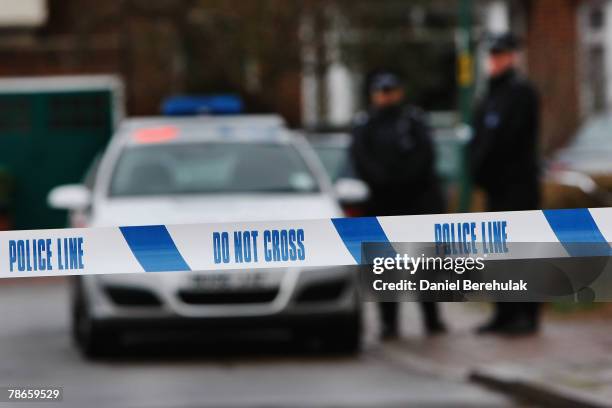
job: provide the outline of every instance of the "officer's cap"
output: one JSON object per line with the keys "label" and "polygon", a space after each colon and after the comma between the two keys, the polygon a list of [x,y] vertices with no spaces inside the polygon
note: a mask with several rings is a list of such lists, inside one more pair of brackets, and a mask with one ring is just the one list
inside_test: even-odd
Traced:
{"label": "officer's cap", "polygon": [[370,92],[373,93],[374,92],[391,90],[399,88],[402,86],[401,81],[399,77],[393,73],[389,72],[381,72],[383,73],[376,74],[373,78],[370,87]]}
{"label": "officer's cap", "polygon": [[490,39],[489,50],[489,54],[498,54],[506,52],[516,51],[520,48],[521,44],[520,40],[513,34],[508,32],[509,33],[498,34],[492,35]]}

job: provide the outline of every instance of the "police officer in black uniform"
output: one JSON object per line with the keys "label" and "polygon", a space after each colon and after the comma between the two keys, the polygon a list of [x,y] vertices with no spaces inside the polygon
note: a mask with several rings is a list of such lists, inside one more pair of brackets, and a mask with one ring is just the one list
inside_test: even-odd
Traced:
{"label": "police officer in black uniform", "polygon": [[[488,92],[476,110],[474,118],[474,138],[471,144],[471,160],[473,181],[487,193],[488,211],[517,211],[538,209],[540,201],[538,148],[539,110],[538,94],[534,86],[519,74],[516,69],[519,41],[510,32],[492,37],[488,61],[490,78]],[[478,329],[480,333],[493,332],[518,335],[534,333],[538,327],[539,307],[538,303],[497,303],[493,320]]]}
{"label": "police officer in black uniform", "polygon": [[[370,108],[368,112],[360,113],[354,123],[351,153],[355,168],[359,176],[369,185],[371,197],[367,206],[368,216],[387,216],[440,213],[444,211],[444,202],[439,183],[434,170],[434,152],[424,111],[404,103],[404,91],[399,77],[391,72],[384,71],[373,75],[369,85]],[[398,303],[381,303],[381,309],[383,325],[383,337],[388,338],[396,337],[398,333]],[[428,334],[442,333],[445,329],[439,318],[436,304],[430,302],[422,303],[425,326]]]}

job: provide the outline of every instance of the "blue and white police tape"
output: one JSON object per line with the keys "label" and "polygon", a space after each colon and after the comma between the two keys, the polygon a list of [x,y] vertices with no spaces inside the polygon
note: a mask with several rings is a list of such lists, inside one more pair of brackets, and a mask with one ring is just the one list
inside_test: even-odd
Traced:
{"label": "blue and white police tape", "polygon": [[227,270],[248,270],[258,268],[315,267],[361,264],[361,248],[363,243],[410,242],[445,244],[463,243],[466,249],[473,243],[488,244],[492,248],[506,248],[500,251],[500,257],[525,259],[545,256],[538,252],[508,253],[506,243],[529,242],[558,243],[564,250],[563,257],[581,256],[581,247],[576,247],[575,243],[592,243],[603,249],[603,255],[609,256],[612,235],[612,208],[598,209],[555,210],[491,213],[301,220],[182,225],[166,225],[18,231],[0,232],[0,278],[21,277],[159,272],[173,272]]}

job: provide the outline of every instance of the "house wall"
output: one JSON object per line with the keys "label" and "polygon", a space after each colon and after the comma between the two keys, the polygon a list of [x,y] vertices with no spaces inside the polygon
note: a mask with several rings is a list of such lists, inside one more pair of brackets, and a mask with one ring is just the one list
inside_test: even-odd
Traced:
{"label": "house wall", "polygon": [[531,0],[525,2],[527,38],[526,43],[529,76],[535,83],[541,94],[542,108],[542,121],[541,125],[542,145],[545,151],[550,151],[567,143],[575,132],[581,120],[581,114],[579,84],[579,62],[578,10],[581,0]]}

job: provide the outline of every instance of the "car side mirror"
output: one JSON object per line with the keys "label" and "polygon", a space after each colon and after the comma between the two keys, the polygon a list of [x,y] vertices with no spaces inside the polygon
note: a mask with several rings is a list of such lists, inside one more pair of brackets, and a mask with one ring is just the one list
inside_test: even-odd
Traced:
{"label": "car side mirror", "polygon": [[352,204],[366,201],[370,195],[369,187],[361,180],[349,178],[341,178],[335,183],[334,188],[338,199],[344,204]]}
{"label": "car side mirror", "polygon": [[48,203],[51,208],[65,210],[85,210],[91,203],[91,193],[87,187],[79,184],[74,184],[72,185],[65,185],[56,187],[50,191],[47,200]]}

